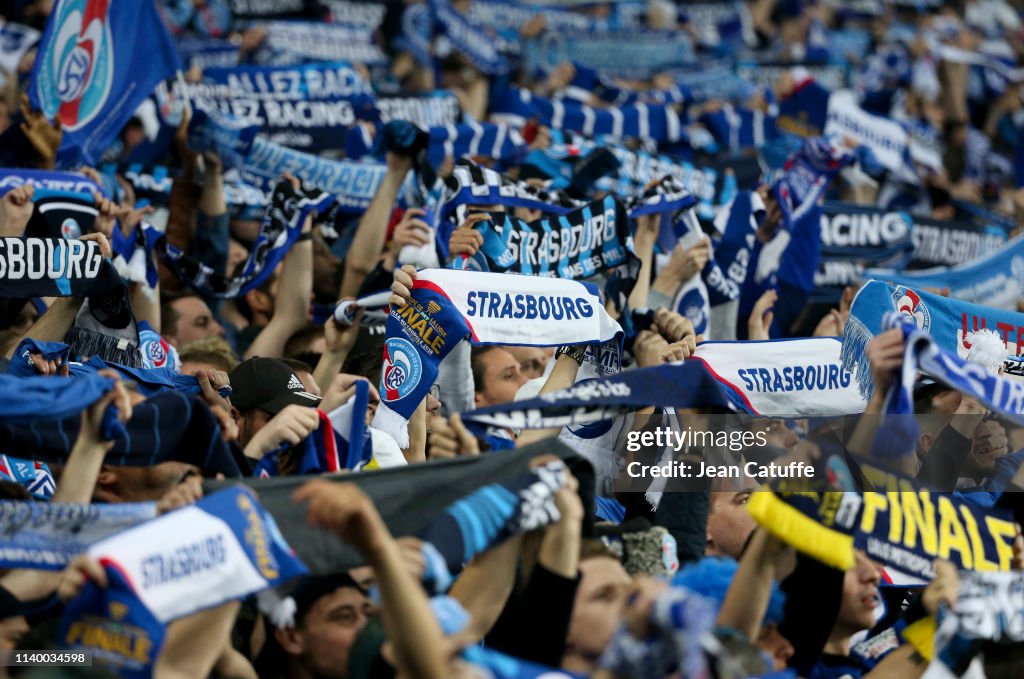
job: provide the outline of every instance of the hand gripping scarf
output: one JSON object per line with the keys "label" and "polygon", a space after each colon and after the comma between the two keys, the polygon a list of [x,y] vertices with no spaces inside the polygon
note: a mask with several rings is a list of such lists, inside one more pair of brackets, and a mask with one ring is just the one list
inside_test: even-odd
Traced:
{"label": "hand gripping scarf", "polygon": [[844,331],[842,354],[843,366],[853,374],[863,394],[868,397],[873,389],[870,369],[866,357],[866,348],[871,338],[883,331],[883,318],[887,312],[896,312],[914,322],[918,329],[927,332],[937,347],[965,359],[971,346],[967,338],[969,334],[985,327],[1001,334],[1011,357],[1024,355],[1024,314],[991,308],[929,293],[920,288],[914,288],[871,280],[862,287],[855,298]]}
{"label": "hand gripping scarf", "polygon": [[159,655],[168,622],[283,583],[308,572],[280,534],[271,516],[258,504],[252,491],[241,486],[212,494],[195,504],[172,512],[94,544],[87,552],[104,566],[110,584],[105,590],[90,582],[81,593],[67,605],[58,630],[58,644],[67,649],[92,651],[97,661],[116,668],[120,676],[139,678],[152,676],[152,667]]}
{"label": "hand gripping scarf", "polygon": [[616,416],[651,406],[662,408],[712,408],[725,412],[749,412],[739,398],[729,393],[703,361],[685,361],[677,363],[630,370],[614,376],[581,381],[568,388],[529,399],[480,408],[461,414],[464,421],[514,429],[551,428],[600,422]]}
{"label": "hand gripping scarf", "polygon": [[[483,237],[483,247],[473,258],[464,256],[453,261],[452,268],[459,269],[524,274],[580,280],[602,273],[610,274],[605,296],[621,311],[636,282],[640,264],[633,252],[631,225],[624,206],[610,195],[564,215],[543,217],[533,222],[526,222],[507,213],[491,213],[491,220],[475,225]],[[621,297],[615,291],[623,292]]]}
{"label": "hand gripping scarf", "polygon": [[57,238],[0,238],[0,298],[21,299],[52,296],[86,298],[66,339],[78,353],[93,355],[131,367],[142,366],[139,348],[139,335],[125,286],[112,263],[103,258],[98,242]]}
{"label": "hand gripping scarf", "polygon": [[1019,623],[1024,615],[1024,575],[1017,573],[963,572],[959,574],[960,583],[956,602],[951,608],[944,606],[940,608],[937,618],[925,618],[906,628],[903,635],[923,657],[932,661],[925,676],[943,679],[964,676],[976,655],[984,649],[994,646],[1013,647],[1024,643],[1024,632]]}
{"label": "hand gripping scarf", "polygon": [[427,269],[419,273],[408,305],[400,309],[392,308],[387,324],[383,367],[380,388],[382,399],[372,425],[393,436],[402,448],[408,447],[407,421],[423,399],[436,379],[440,363],[460,341],[468,336],[473,344],[516,344],[528,346],[593,345],[614,341],[620,347],[622,328],[606,313],[599,294],[593,285],[564,279],[546,279],[533,276]]}

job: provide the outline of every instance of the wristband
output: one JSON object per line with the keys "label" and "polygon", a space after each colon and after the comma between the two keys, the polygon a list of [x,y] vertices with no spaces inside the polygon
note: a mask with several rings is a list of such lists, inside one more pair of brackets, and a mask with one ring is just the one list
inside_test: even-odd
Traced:
{"label": "wristband", "polygon": [[295,242],[297,243],[312,240],[312,232],[304,232],[306,233],[301,233],[298,237]]}
{"label": "wristband", "polygon": [[559,356],[565,355],[571,357],[580,367],[584,361],[586,353],[586,346],[570,345],[563,345],[558,348],[555,355],[556,362]]}

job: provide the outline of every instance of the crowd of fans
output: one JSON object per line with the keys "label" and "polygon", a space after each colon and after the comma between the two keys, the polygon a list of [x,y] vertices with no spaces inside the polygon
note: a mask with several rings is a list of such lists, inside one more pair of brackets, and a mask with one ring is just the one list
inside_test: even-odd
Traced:
{"label": "crowd of fans", "polygon": [[[490,157],[479,143],[467,154],[437,158],[390,138],[394,121],[353,121],[379,174],[369,203],[346,213],[304,213],[271,272],[240,294],[215,294],[150,248],[136,251],[158,275],[130,276],[119,244],[151,227],[217,277],[244,277],[262,243],[261,213],[239,209],[237,167],[187,134],[196,102],[170,127],[159,97],[148,99],[95,164],[61,165],[62,123],[34,109],[27,95],[39,47],[0,45],[0,154],[6,178],[21,169],[72,172],[98,186],[82,229],[56,235],[93,242],[125,278],[141,361],[130,366],[70,339],[95,300],[69,295],[2,300],[0,347],[9,380],[74,382],[96,373],[114,381],[95,402],[69,415],[4,416],[0,442],[3,503],[154,503],[153,516],[170,516],[227,487],[232,471],[263,500],[263,478],[307,475],[290,500],[307,522],[358,551],[360,567],[303,576],[278,588],[290,600],[287,615],[250,597],[210,603],[169,622],[152,662],[130,672],[98,657],[91,670],[0,668],[0,676],[327,677],[839,677],[940,676],[935,659],[902,631],[955,609],[965,564],[936,558],[931,579],[895,583],[894,569],[859,549],[846,571],[821,562],[747,508],[771,479],[703,478],[677,486],[626,474],[632,461],[655,467],[671,460],[742,467],[746,461],[825,465],[814,421],[757,417],[728,426],[766,432],[765,446],[723,453],[712,446],[624,448],[629,434],[657,427],[718,427],[719,402],[702,403],[697,385],[677,381],[679,409],[649,406],[596,423],[539,428],[486,425],[465,413],[559,393],[589,376],[588,348],[537,337],[505,344],[481,342],[440,362],[440,374],[407,418],[407,442],[378,423],[400,387],[391,326],[423,289],[423,271],[491,261],[501,212],[533,225],[546,217],[535,203],[461,201],[456,169],[493,172],[539,201],[557,189],[581,205],[611,196],[623,203],[656,194],[660,176],[637,174],[629,195],[621,166],[629,156],[693,178],[692,233],[665,240],[663,213],[630,213],[622,244],[631,252],[632,284],[619,298],[609,266],[595,272],[607,314],[622,331],[621,374],[695,361],[705,339],[747,342],[752,359],[768,339],[843,336],[861,278],[824,299],[814,278],[822,254],[821,203],[828,200],[941,222],[982,221],[1013,239],[1024,218],[1024,196],[1014,176],[1024,98],[1016,68],[1024,48],[1024,5],[1010,0],[909,1],[769,0],[705,3],[666,0],[552,3],[157,0],[157,9],[175,42],[220,41],[240,64],[274,65],[265,54],[280,19],[341,23],[372,14],[377,23],[354,25],[386,58],[354,68],[379,97],[455,96],[460,125],[502,125],[522,153]],[[521,527],[470,551],[447,587],[437,587],[425,537],[394,522],[395,507],[446,489],[419,481],[430,467],[466,464],[534,449],[530,469],[553,464],[561,473],[541,528]],[[971,502],[973,490],[1021,517],[1019,501],[998,499],[1024,489],[1021,427],[968,394],[919,378],[912,395],[918,437],[897,471],[911,481]],[[0,574],[0,648],[65,649],[56,624],[89,585],[108,586],[111,565],[86,551],[59,570],[9,568]],[[907,349],[897,328],[876,335],[865,349],[874,392],[843,426],[846,457],[869,461]],[[589,112],[668,108],[678,130],[672,138],[568,127],[559,115],[523,116],[504,101],[515,91]],[[848,89],[863,114],[900,127],[909,140],[896,169],[870,130],[827,131],[830,90]],[[0,201],[0,237],[34,237],[52,191],[28,182],[5,185]],[[1024,647],[1017,608],[1014,641],[973,645],[958,673],[1010,678],[1024,673]],[[441,18],[423,50],[413,45],[407,25],[431,12],[460,14],[509,67],[497,73]],[[338,411],[361,424],[363,459],[340,470],[323,461],[323,433]],[[642,43],[688,45],[686,63],[624,63],[575,45],[600,36],[606,49],[653,59]],[[5,26],[43,30],[61,0],[12,0],[0,9]],[[716,285],[708,273],[717,262],[729,300],[693,305],[686,290]],[[298,168],[274,180],[275,192],[323,190]],[[162,91],[204,83],[204,61],[183,58],[183,74]],[[793,158],[812,168],[811,220],[800,219],[807,190],[793,176]],[[168,169],[169,191],[151,191],[136,179],[156,165]],[[7,506],[1,512],[0,548],[21,529]],[[374,494],[363,480],[394,473],[398,491]],[[4,383],[4,397],[31,400],[33,387]],[[568,48],[555,64],[538,57],[560,39]],[[137,160],[160,133],[168,140],[161,153]],[[1024,569],[1019,524],[1013,545],[1013,569]],[[170,390],[187,395],[188,413],[165,399]],[[229,453],[216,465],[203,452],[217,444]],[[864,652],[863,640],[884,639],[885,653]],[[836,395],[827,388],[813,397],[823,404]],[[106,2],[87,1],[87,11],[105,11]],[[344,149],[313,151],[340,160]]]}

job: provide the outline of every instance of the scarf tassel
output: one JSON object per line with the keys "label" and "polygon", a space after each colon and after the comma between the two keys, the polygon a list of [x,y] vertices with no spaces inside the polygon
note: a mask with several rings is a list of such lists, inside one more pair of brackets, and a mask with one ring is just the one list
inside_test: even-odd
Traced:
{"label": "scarf tassel", "polygon": [[873,382],[869,363],[866,354],[867,345],[873,339],[873,335],[863,323],[852,314],[845,325],[840,356],[843,368],[852,374],[859,388],[861,396],[866,399],[870,399],[873,392]]}

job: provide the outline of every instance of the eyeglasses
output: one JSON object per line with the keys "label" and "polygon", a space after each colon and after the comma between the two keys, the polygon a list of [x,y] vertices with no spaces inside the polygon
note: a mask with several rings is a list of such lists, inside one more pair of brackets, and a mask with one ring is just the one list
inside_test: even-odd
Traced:
{"label": "eyeglasses", "polygon": [[440,402],[440,388],[439,384],[434,383],[430,388],[429,392],[428,392],[431,397]]}

